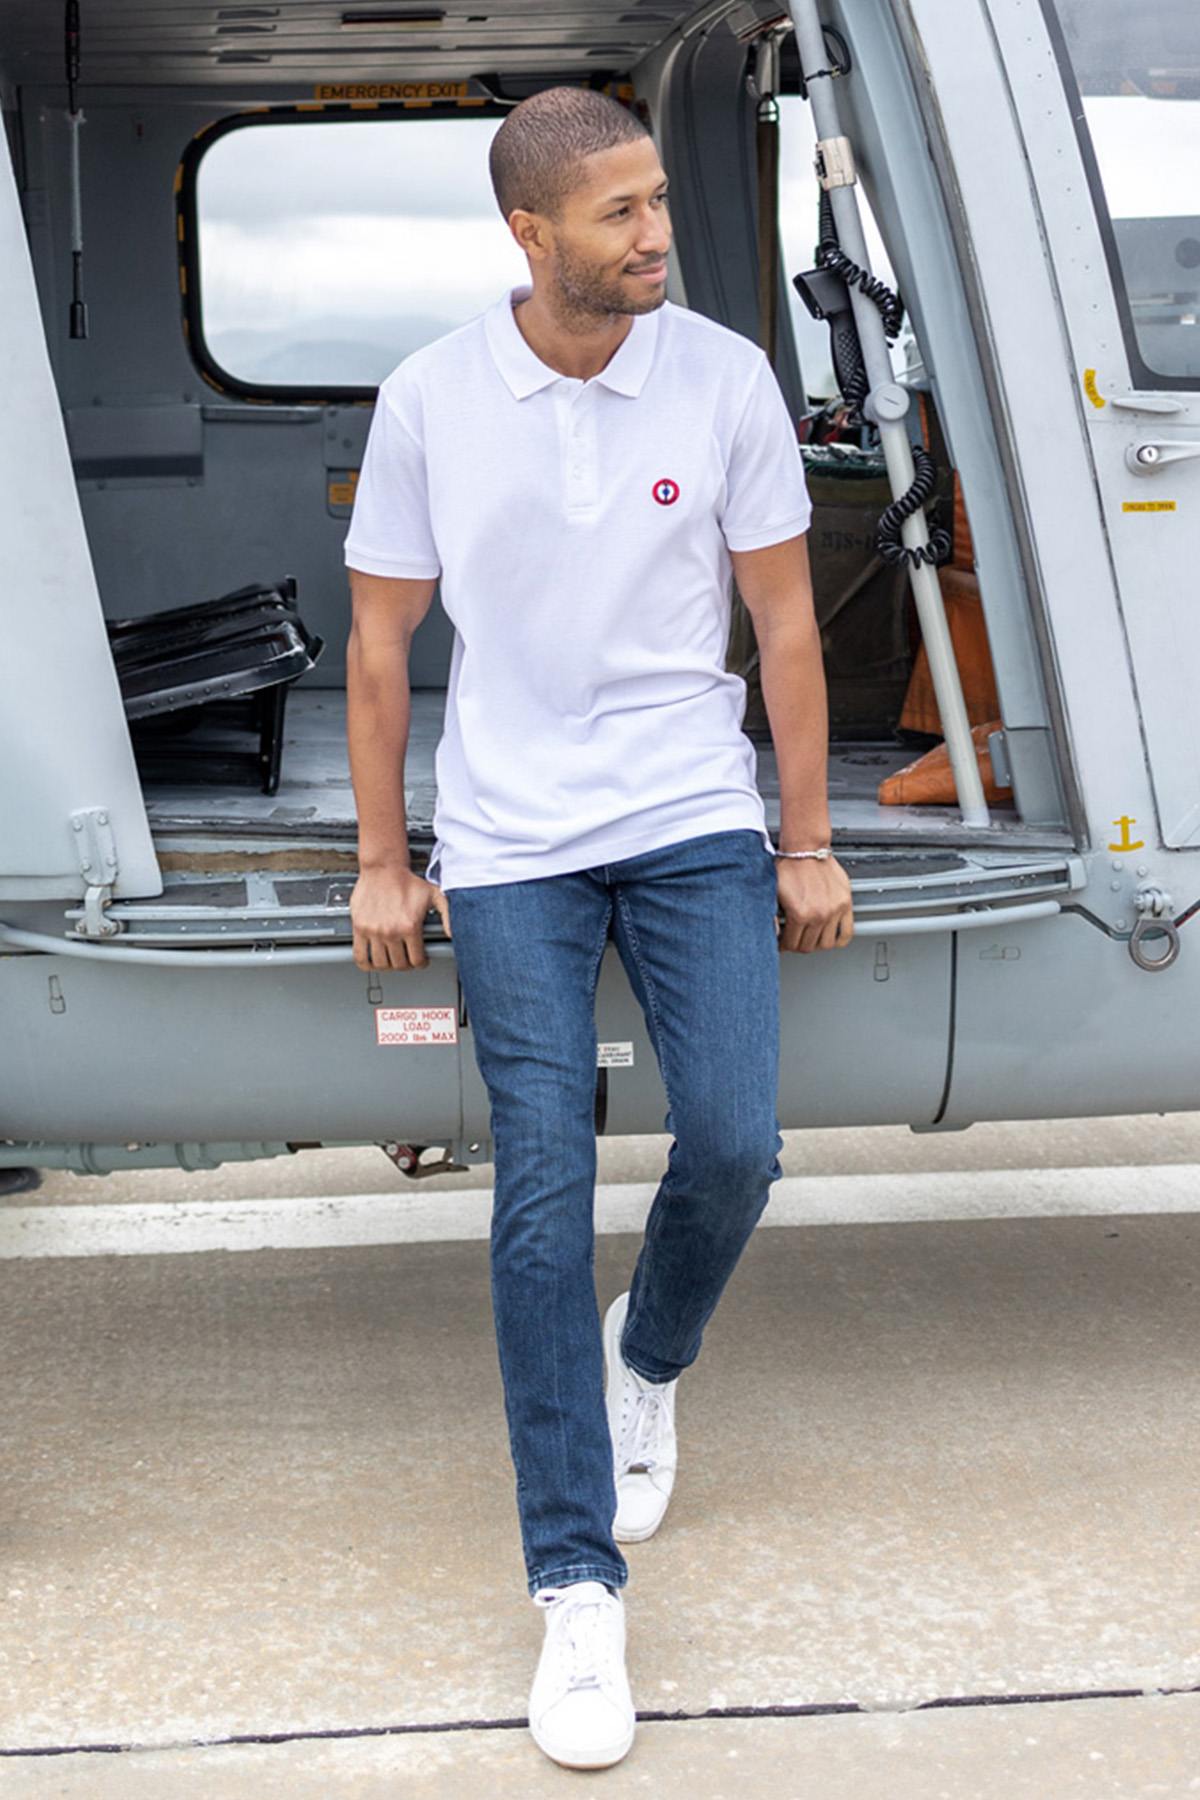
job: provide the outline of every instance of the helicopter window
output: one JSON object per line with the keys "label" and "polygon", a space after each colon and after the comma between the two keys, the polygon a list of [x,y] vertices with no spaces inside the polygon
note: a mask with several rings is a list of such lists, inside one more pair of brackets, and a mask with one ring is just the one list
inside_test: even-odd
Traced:
{"label": "helicopter window", "polygon": [[1156,0],[1152,6],[1132,7],[1120,0],[1044,0],[1100,218],[1135,383],[1144,387],[1200,387],[1200,48],[1193,0]]}
{"label": "helicopter window", "polygon": [[499,116],[410,116],[394,118],[252,120],[217,134],[198,158],[193,179],[197,294],[191,296],[202,348],[224,384],[272,394],[374,388],[407,354],[477,315],[503,287],[524,280],[527,266],[496,206],[488,175],[487,153]]}

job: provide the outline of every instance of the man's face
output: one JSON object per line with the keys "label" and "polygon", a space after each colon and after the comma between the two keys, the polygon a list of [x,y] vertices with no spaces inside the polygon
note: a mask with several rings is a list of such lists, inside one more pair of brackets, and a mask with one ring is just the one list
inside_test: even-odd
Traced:
{"label": "man's face", "polygon": [[560,219],[551,222],[548,272],[564,304],[571,312],[597,315],[646,313],[661,306],[666,296],[666,256],[672,237],[667,204],[667,180],[650,136],[584,158],[582,182],[567,196]]}

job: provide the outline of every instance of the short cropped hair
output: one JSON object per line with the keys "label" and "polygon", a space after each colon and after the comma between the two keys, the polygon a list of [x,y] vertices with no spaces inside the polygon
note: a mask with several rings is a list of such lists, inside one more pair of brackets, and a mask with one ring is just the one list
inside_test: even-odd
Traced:
{"label": "short cropped hair", "polygon": [[558,86],[536,92],[519,103],[506,117],[490,144],[489,171],[497,203],[505,220],[517,208],[558,220],[565,199],[583,181],[582,158],[650,135],[634,113],[605,94],[586,88]]}

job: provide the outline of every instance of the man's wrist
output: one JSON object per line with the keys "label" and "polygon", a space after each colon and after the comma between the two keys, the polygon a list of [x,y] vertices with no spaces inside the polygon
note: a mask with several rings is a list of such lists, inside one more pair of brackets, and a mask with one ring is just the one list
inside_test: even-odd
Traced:
{"label": "man's wrist", "polygon": [[411,871],[411,861],[407,849],[401,850],[392,849],[377,851],[365,851],[360,849],[358,860],[360,872]]}
{"label": "man's wrist", "polygon": [[797,829],[781,830],[778,844],[779,850],[790,852],[820,850],[830,850],[832,842],[831,830],[827,827],[823,830],[803,830]]}

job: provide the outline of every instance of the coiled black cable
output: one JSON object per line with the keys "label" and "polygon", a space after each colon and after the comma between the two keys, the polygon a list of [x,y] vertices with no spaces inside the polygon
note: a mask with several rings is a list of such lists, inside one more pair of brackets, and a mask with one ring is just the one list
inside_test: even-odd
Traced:
{"label": "coiled black cable", "polygon": [[880,312],[886,337],[890,344],[897,336],[903,323],[904,307],[900,297],[881,280],[858,266],[842,252],[835,225],[830,192],[822,188],[819,205],[819,240],[816,250],[817,265],[836,273],[847,287],[856,286],[874,303]]}
{"label": "coiled black cable", "polygon": [[891,503],[881,517],[876,531],[875,546],[883,560],[894,567],[909,561],[915,567],[925,563],[935,567],[947,562],[952,554],[951,534],[936,521],[936,505],[927,509],[928,541],[927,545],[907,546],[902,543],[900,534],[903,521],[926,503],[935,486],[938,471],[935,460],[922,445],[910,445],[915,469],[914,481],[906,493]]}
{"label": "coiled black cable", "polygon": [[[900,534],[903,521],[925,505],[937,482],[937,463],[923,446],[912,444],[915,478],[910,488],[884,511],[877,528],[874,547],[886,563],[895,567],[908,562],[915,567],[925,563],[936,567],[948,562],[953,552],[951,533],[938,523],[936,505],[927,508],[928,544],[916,546],[904,546]],[[822,189],[819,205],[819,239],[816,251],[817,266],[835,273],[847,287],[857,286],[878,308],[888,343],[897,337],[905,315],[900,296],[845,255],[840,248],[829,190]],[[834,352],[841,392],[849,407],[849,423],[863,424],[862,405],[870,388],[852,313],[836,336]]]}
{"label": "coiled black cable", "polygon": [[[829,193],[822,189],[819,205],[819,239],[815,254],[818,267],[836,276],[845,287],[856,286],[879,308],[888,342],[892,341],[900,329],[904,310],[901,300],[882,282],[854,263],[842,252],[837,235]],[[831,346],[835,370],[843,400],[849,409],[847,423],[858,425],[865,423],[861,407],[870,388],[852,309],[846,308],[831,319]]]}

